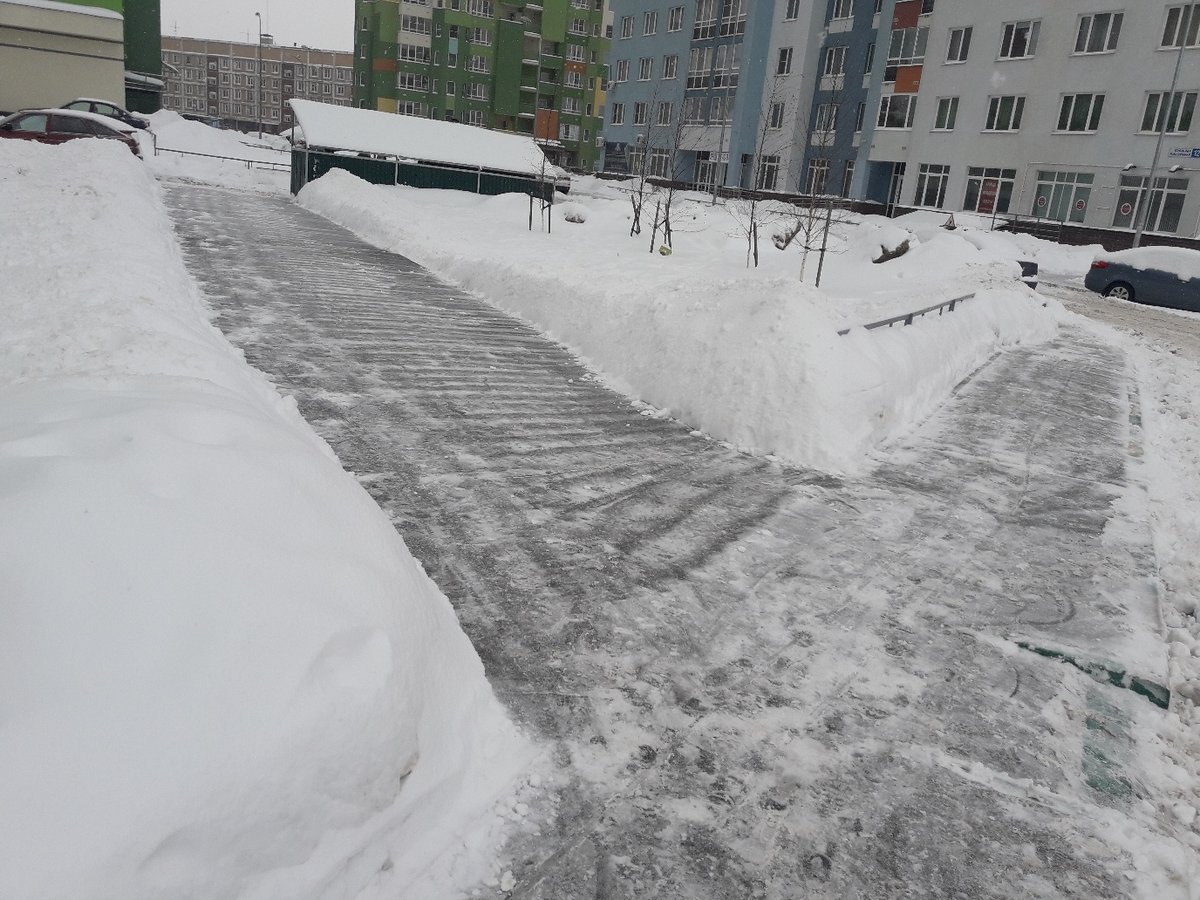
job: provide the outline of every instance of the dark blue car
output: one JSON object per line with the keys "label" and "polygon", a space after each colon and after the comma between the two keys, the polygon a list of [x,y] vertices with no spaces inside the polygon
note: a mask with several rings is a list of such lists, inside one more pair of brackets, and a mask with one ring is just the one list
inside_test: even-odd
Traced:
{"label": "dark blue car", "polygon": [[1106,296],[1158,306],[1200,312],[1200,251],[1181,248],[1159,247],[1145,247],[1103,254],[1095,259],[1084,280],[1086,288]]}

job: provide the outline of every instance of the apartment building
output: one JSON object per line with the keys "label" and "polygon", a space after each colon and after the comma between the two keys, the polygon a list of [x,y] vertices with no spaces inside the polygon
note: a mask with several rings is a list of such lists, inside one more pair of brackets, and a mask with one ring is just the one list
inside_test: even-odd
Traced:
{"label": "apartment building", "polygon": [[220,120],[225,126],[245,130],[262,129],[276,133],[295,124],[286,102],[293,97],[340,105],[351,105],[353,94],[353,55],[346,52],[274,45],[265,34],[263,44],[216,41],[199,38],[162,36],[162,52],[164,79],[163,107],[184,114]]}
{"label": "apartment building", "polygon": [[[686,163],[673,177],[690,183],[840,196],[895,207],[1017,214],[1099,228],[1136,229],[1167,235],[1196,236],[1200,227],[1200,194],[1194,185],[1200,166],[1200,140],[1195,109],[1200,87],[1200,3],[1159,0],[906,0],[647,0],[615,0],[611,88],[604,131],[606,168],[627,172],[631,161],[650,159],[653,174],[663,173],[660,122],[682,103]],[[647,32],[652,13],[670,24]],[[715,46],[706,51],[710,22]]]}
{"label": "apartment building", "polygon": [[1200,136],[1195,109],[1200,86],[1200,3],[1104,0],[1008,0],[1004,4],[940,1],[921,22],[916,44],[924,47],[917,90],[897,104],[899,79],[886,90],[869,154],[870,175],[864,196],[912,206],[991,213],[1012,213],[1097,228],[1135,229],[1140,223],[1150,233],[1196,237],[1200,228],[1200,196],[1195,187],[1200,165]]}
{"label": "apartment building", "polygon": [[571,168],[594,169],[599,156],[602,107],[605,101],[604,64],[608,43],[605,0],[355,0],[354,101],[360,107],[409,115],[433,117],[533,136],[553,162]]}

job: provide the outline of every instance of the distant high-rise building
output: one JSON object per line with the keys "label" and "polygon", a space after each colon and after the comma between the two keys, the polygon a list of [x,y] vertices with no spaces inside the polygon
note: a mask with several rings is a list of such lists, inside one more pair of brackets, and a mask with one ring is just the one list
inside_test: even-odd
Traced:
{"label": "distant high-rise building", "polygon": [[533,136],[555,163],[574,168],[591,169],[596,166],[604,96],[604,62],[608,45],[605,0],[355,0],[355,103],[360,107],[402,114],[440,118]]}
{"label": "distant high-rise building", "polygon": [[182,37],[162,36],[162,55],[166,86],[162,107],[184,114],[216,120],[245,131],[260,127],[275,133],[295,124],[286,101],[294,97],[339,105],[352,104],[353,58],[348,52],[273,45],[265,35],[263,45]]}

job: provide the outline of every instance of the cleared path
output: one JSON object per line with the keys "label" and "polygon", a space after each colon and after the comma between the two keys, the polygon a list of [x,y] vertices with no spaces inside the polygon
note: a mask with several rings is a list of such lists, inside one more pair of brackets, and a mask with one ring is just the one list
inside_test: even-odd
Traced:
{"label": "cleared path", "polygon": [[498,691],[520,721],[554,747],[562,778],[508,851],[516,898],[1118,897],[1138,894],[1132,850],[1143,841],[1172,846],[1136,764],[1138,721],[1160,713],[1146,698],[1102,682],[1118,666],[1154,680],[1162,675],[1154,634],[1153,562],[1145,527],[1117,512],[1140,491],[1130,470],[1137,452],[1136,402],[1122,355],[1080,331],[1003,356],[963,386],[937,417],[884,456],[872,477],[846,482],[733,453],[652,417],[596,384],[574,359],[531,329],[283,200],[177,185],[167,191],[186,256],[230,337],[300,408],[392,518],[412,549],[454,604]]}

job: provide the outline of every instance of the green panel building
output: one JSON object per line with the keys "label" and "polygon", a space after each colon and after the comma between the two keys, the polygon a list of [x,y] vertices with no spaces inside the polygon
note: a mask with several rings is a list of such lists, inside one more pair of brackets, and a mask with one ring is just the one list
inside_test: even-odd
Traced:
{"label": "green panel building", "polygon": [[610,43],[606,24],[607,0],[424,0],[355,0],[355,106],[389,112],[438,118],[534,136],[554,163],[587,172],[598,167],[606,54]]}

